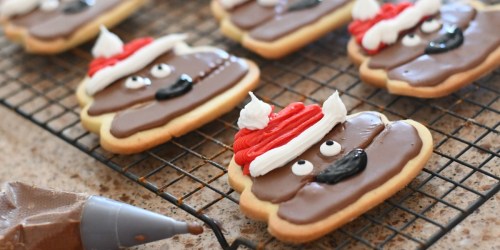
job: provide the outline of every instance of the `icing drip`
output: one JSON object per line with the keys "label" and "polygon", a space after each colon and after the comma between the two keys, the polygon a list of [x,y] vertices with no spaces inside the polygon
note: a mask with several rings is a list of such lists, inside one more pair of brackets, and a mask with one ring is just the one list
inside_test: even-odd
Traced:
{"label": "icing drip", "polygon": [[[348,29],[351,34],[355,37],[357,43],[360,45],[366,32],[379,22],[393,18],[398,15],[402,12],[409,7],[413,5],[408,2],[403,2],[396,5],[396,4],[387,3],[382,6],[378,14],[374,18],[367,20],[355,20],[349,25]],[[377,51],[381,49],[385,46],[382,44],[378,49],[372,50],[367,50],[367,54],[373,54],[379,52]]]}
{"label": "icing drip", "polygon": [[365,21],[376,17],[380,10],[380,6],[376,0],[357,0],[354,5],[353,7],[352,14],[353,19],[358,20]]}
{"label": "icing drip", "polygon": [[122,40],[116,35],[110,32],[105,26],[101,25],[100,30],[100,34],[97,40],[95,45],[92,50],[92,54],[95,58],[102,57],[107,58],[123,53],[124,49]]}
{"label": "icing drip", "polygon": [[237,123],[239,128],[242,129],[254,130],[261,129],[265,128],[268,124],[270,119],[268,118],[271,113],[273,108],[268,104],[260,100],[251,92],[248,93],[251,97],[251,102],[246,105],[240,112],[240,116]]}
{"label": "icing drip", "polygon": [[0,6],[0,16],[5,17],[12,17],[12,16],[25,14],[30,12],[38,7],[40,3],[40,0],[5,0]]}
{"label": "icing drip", "polygon": [[375,50],[379,48],[382,43],[387,45],[392,44],[397,41],[399,33],[411,28],[418,24],[421,20],[427,16],[437,13],[441,6],[440,1],[432,0],[419,0],[414,6],[407,8],[393,19],[388,20],[384,20],[376,24],[366,32],[361,42],[363,47],[368,50]]}
{"label": "icing drip", "polygon": [[250,174],[249,170],[250,162],[267,151],[280,146],[288,142],[318,121],[323,117],[320,106],[316,105],[312,105],[306,106],[302,103],[292,103],[279,112],[271,115],[267,127],[261,130],[257,130],[241,129],[235,136],[235,140],[233,147],[235,154],[235,160],[237,164],[243,167],[243,171],[246,176]]}
{"label": "icing drip", "polygon": [[274,148],[255,158],[250,164],[250,174],[254,177],[266,174],[274,169],[281,167],[305,151],[320,140],[337,124],[345,121],[346,117],[347,111],[337,91],[324,102],[322,109],[324,114],[324,116],[320,120],[299,134],[287,143],[280,147]]}
{"label": "icing drip", "polygon": [[181,42],[187,38],[187,35],[181,34],[173,34],[158,39],[143,47],[125,59],[118,62],[113,66],[104,68],[96,73],[87,81],[86,90],[88,95],[93,95],[119,79],[139,70],[143,68],[153,61],[159,56],[172,49],[177,43]]}

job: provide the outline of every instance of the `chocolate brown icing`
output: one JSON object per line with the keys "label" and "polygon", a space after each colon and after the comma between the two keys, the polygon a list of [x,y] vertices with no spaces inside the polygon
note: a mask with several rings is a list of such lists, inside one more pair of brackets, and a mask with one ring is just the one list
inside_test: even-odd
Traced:
{"label": "chocolate brown icing", "polygon": [[[359,174],[333,185],[321,184],[314,182],[309,183],[299,190],[293,198],[280,204],[278,212],[278,216],[283,219],[296,224],[305,224],[314,222],[323,219],[348,206],[368,192],[378,187],[400,172],[407,162],[419,154],[423,143],[414,127],[402,121],[398,121],[388,125],[373,141],[365,150],[368,156],[368,163],[365,170]],[[321,163],[312,163],[316,166]],[[349,141],[350,137],[345,140]]]}
{"label": "chocolate brown icing", "polygon": [[239,28],[243,30],[249,30],[268,20],[273,18],[275,15],[275,7],[266,7],[259,4],[255,1],[250,1],[237,7],[231,11],[231,15],[230,20],[234,24]]}
{"label": "chocolate brown icing", "polygon": [[37,9],[27,14],[13,17],[12,22],[17,26],[26,28],[31,36],[44,40],[51,40],[59,38],[65,38],[69,37],[80,27],[92,21],[92,20],[122,3],[123,0],[96,0],[94,5],[78,13],[72,14],[67,14],[63,12],[64,6],[69,3],[61,2],[58,8],[52,11],[44,11]]}
{"label": "chocolate brown icing", "polygon": [[[228,58],[228,54],[222,51],[216,52],[205,52],[183,55],[176,55],[173,53],[167,53],[160,56],[144,68],[130,75],[131,76],[135,75],[149,78],[153,82],[149,87],[131,90],[125,87],[125,82],[128,77],[119,80],[98,93],[94,96],[94,100],[88,111],[88,114],[94,116],[125,109],[134,105],[154,100],[154,97],[157,90],[172,85],[179,78],[181,74],[187,74],[195,81],[207,74],[215,68],[220,65]],[[168,77],[159,79],[152,76],[150,72],[151,68],[160,63],[165,63],[173,67],[173,71]]]}
{"label": "chocolate brown icing", "polygon": [[[291,166],[300,159],[306,159],[314,165],[313,175],[317,174],[326,168],[331,163],[344,156],[354,148],[365,148],[372,140],[375,136],[383,130],[385,126],[377,114],[369,112],[364,112],[359,115],[349,119],[345,122],[337,125],[319,142],[306,151],[300,156],[283,167],[278,168],[265,175],[253,178],[252,193],[261,200],[269,201],[275,203],[282,202],[290,199],[296,194],[299,189],[312,180],[312,176],[298,176],[292,173]],[[321,154],[319,148],[327,140],[334,140],[341,144],[343,150],[337,156],[327,157]]]}
{"label": "chocolate brown icing", "polygon": [[425,33],[421,31],[420,26],[414,30],[409,32],[420,36],[422,42],[416,46],[410,47],[404,46],[401,42],[401,38],[397,42],[385,48],[378,53],[371,57],[368,64],[370,68],[381,69],[391,69],[408,62],[424,54],[425,49],[429,41],[431,41],[445,32],[446,26],[455,25],[463,30],[468,26],[470,21],[474,18],[476,12],[475,9],[467,5],[459,4],[452,4],[448,5],[441,6],[441,14],[434,19],[440,20],[442,24],[444,24],[439,32]]}
{"label": "chocolate brown icing", "polygon": [[118,138],[123,138],[132,135],[137,132],[161,126],[165,124],[170,120],[201,105],[207,101],[233,86],[242,78],[243,78],[248,70],[248,66],[244,60],[232,57],[208,76],[194,85],[192,90],[184,95],[164,101],[156,101],[146,105],[137,108],[126,110],[117,114],[114,118],[111,125],[111,134]]}
{"label": "chocolate brown icing", "polygon": [[324,0],[323,2],[311,8],[285,13],[268,21],[262,25],[254,29],[249,33],[252,38],[263,41],[274,41],[302,27],[317,21],[322,17],[328,15],[348,2],[347,0]]}
{"label": "chocolate brown icing", "polygon": [[37,188],[21,183],[8,183],[4,192],[0,193],[0,249],[52,249],[56,250],[69,249],[82,249],[80,234],[80,219],[85,201],[87,200],[88,196],[71,193],[52,191]]}
{"label": "chocolate brown icing", "polygon": [[464,43],[458,48],[444,53],[428,55],[423,55],[410,62],[388,71],[388,77],[391,79],[404,81],[413,86],[421,87],[426,86],[434,86],[445,80],[453,74],[467,70],[476,66],[483,62],[489,54],[500,46],[500,33],[497,26],[500,22],[500,11],[483,11],[477,13],[476,18],[472,21],[467,29],[463,32],[464,38]]}
{"label": "chocolate brown icing", "polygon": [[274,41],[292,32],[297,29],[314,22],[318,20],[322,17],[334,11],[349,2],[349,0],[324,0],[319,4],[311,8],[287,12],[288,6],[293,5],[295,1],[288,1],[287,5],[279,4],[274,7],[265,7],[258,4],[256,0],[240,5],[230,11],[231,15],[231,22],[239,28],[249,32],[250,36],[256,39],[264,41]]}

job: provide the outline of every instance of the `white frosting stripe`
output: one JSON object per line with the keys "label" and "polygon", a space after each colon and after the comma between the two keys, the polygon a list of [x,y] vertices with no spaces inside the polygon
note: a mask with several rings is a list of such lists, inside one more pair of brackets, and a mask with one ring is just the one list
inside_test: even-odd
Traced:
{"label": "white frosting stripe", "polygon": [[335,125],[346,120],[347,111],[337,91],[323,103],[323,118],[284,145],[270,150],[254,159],[250,164],[250,172],[251,176],[256,177],[267,173],[275,169],[283,166],[304,152],[320,140],[324,138],[324,136],[332,130]]}
{"label": "white frosting stripe", "polygon": [[37,8],[40,4],[40,0],[5,0],[0,6],[0,16],[5,17],[10,17],[16,15],[20,15],[28,13]]}
{"label": "white frosting stripe", "polygon": [[173,34],[171,35],[165,36],[156,40],[137,51],[129,57],[113,66],[102,69],[95,74],[87,82],[86,89],[87,95],[93,95],[117,80],[141,69],[145,67],[159,56],[165,53],[174,47],[177,43],[181,42],[187,38],[187,35],[183,34]]}
{"label": "white frosting stripe", "polygon": [[365,49],[372,50],[377,49],[380,45],[382,43],[389,45],[397,41],[400,32],[411,28],[418,24],[424,17],[437,13],[441,6],[441,1],[437,0],[420,0],[410,7],[409,7],[393,19],[385,20],[381,21],[368,30],[364,36],[362,41],[362,45]]}

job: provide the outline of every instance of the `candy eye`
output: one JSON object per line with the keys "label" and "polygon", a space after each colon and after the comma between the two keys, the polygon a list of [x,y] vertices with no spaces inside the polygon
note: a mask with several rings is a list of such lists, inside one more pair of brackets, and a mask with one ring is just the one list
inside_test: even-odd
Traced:
{"label": "candy eye", "polygon": [[421,39],[418,35],[411,33],[406,35],[405,35],[402,40],[402,44],[405,46],[410,47],[416,46],[416,45],[420,44],[421,40]]}
{"label": "candy eye", "polygon": [[40,9],[43,11],[52,11],[58,8],[59,4],[59,1],[57,0],[44,0],[40,2]]}
{"label": "candy eye", "polygon": [[125,83],[126,88],[132,89],[136,89],[151,85],[151,82],[149,78],[145,78],[138,76],[132,76],[128,78]]}
{"label": "candy eye", "polygon": [[169,65],[162,63],[163,64],[158,64],[152,67],[150,72],[151,72],[152,75],[157,78],[162,78],[166,77],[171,74],[172,70],[172,69]]}
{"label": "candy eye", "polygon": [[320,146],[320,151],[322,155],[330,157],[339,154],[341,150],[341,145],[335,141],[329,140],[325,142]]}
{"label": "candy eye", "polygon": [[432,19],[428,19],[422,23],[421,28],[422,32],[427,33],[435,32],[436,31],[441,28],[441,24],[438,20],[431,18]]}
{"label": "candy eye", "polygon": [[313,169],[313,164],[310,162],[306,160],[298,160],[292,167],[292,171],[295,175],[300,176],[302,176],[307,175],[311,173]]}

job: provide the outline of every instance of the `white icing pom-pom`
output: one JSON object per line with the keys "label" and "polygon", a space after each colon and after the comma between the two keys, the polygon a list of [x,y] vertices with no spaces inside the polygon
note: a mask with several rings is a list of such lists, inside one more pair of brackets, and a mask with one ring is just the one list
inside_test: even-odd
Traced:
{"label": "white icing pom-pom", "polygon": [[147,86],[151,85],[151,80],[148,78],[146,78],[138,76],[134,76],[127,78],[127,79],[125,83],[125,87],[129,89],[138,89]]}
{"label": "white icing pom-pom", "polygon": [[371,19],[375,17],[381,8],[376,0],[357,0],[354,5],[352,11],[352,15],[355,20],[360,20],[362,21]]}
{"label": "white icing pom-pom", "polygon": [[441,28],[441,24],[438,20],[434,19],[428,19],[422,23],[421,28],[422,32],[427,33],[431,33],[436,31],[440,29]]}
{"label": "white icing pom-pom", "polygon": [[310,174],[313,170],[314,167],[312,163],[306,160],[300,160],[298,161],[292,165],[292,171],[295,175],[300,176],[302,176]]}
{"label": "white icing pom-pom", "polygon": [[329,140],[325,142],[320,146],[320,151],[322,155],[330,157],[339,154],[341,150],[341,145],[335,141]]}
{"label": "white icing pom-pom", "polygon": [[170,75],[172,71],[172,69],[169,65],[162,63],[160,64],[158,64],[152,67],[150,72],[151,74],[152,75],[157,78],[164,78]]}
{"label": "white icing pom-pom", "polygon": [[268,104],[260,100],[251,92],[249,92],[252,100],[241,110],[239,118],[237,124],[240,129],[246,128],[252,130],[262,129],[266,127],[269,122],[269,116],[272,111],[272,107]]}
{"label": "white icing pom-pom", "polygon": [[411,33],[413,34],[408,34],[403,37],[402,42],[403,45],[408,47],[412,47],[417,45],[421,43],[421,39],[418,35]]}
{"label": "white icing pom-pom", "polygon": [[96,43],[92,50],[92,54],[95,58],[102,57],[108,58],[123,52],[123,43],[121,39],[115,34],[109,32],[105,26],[100,26],[101,31]]}
{"label": "white icing pom-pom", "polygon": [[43,11],[47,11],[45,12],[56,10],[59,6],[59,1],[57,0],[42,0],[40,4],[40,9]]}

